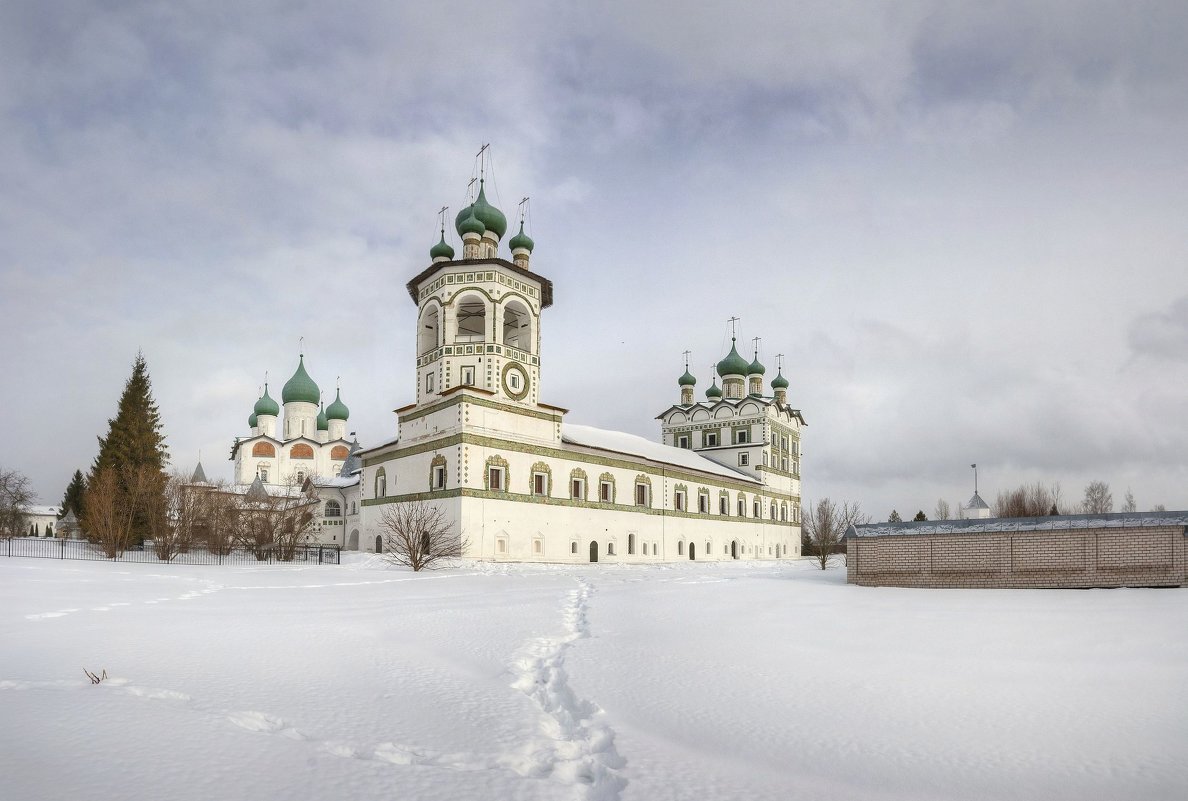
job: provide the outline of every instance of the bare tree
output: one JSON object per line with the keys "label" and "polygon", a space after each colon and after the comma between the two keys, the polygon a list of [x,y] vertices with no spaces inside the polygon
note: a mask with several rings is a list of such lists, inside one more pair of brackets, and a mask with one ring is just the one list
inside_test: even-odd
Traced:
{"label": "bare tree", "polygon": [[809,513],[803,523],[803,529],[816,554],[821,569],[825,570],[835,547],[840,543],[850,525],[855,525],[870,522],[870,516],[863,514],[858,503],[843,502],[840,507],[827,497],[809,506]]}
{"label": "bare tree", "polygon": [[379,528],[384,540],[384,556],[396,563],[410,567],[415,571],[437,568],[443,560],[461,557],[470,543],[450,523],[441,507],[422,501],[388,504],[380,515]]}
{"label": "bare tree", "polygon": [[[100,545],[107,558],[114,558],[130,547],[134,538],[133,525],[138,513],[158,508],[159,504],[152,503],[153,494],[160,491],[162,474],[150,465],[124,469],[122,477],[118,468],[103,468],[96,472],[88,485],[85,513],[82,527],[88,539]],[[162,521],[155,521],[156,526],[160,527]],[[158,515],[149,515],[151,521]]]}
{"label": "bare tree", "polygon": [[950,506],[948,502],[939,498],[934,509],[933,520],[950,520]]}
{"label": "bare tree", "polygon": [[1083,512],[1087,514],[1093,514],[1112,513],[1114,505],[1112,495],[1108,484],[1101,481],[1094,481],[1086,486],[1082,506]]}
{"label": "bare tree", "polygon": [[1034,517],[1046,516],[1060,512],[1060,486],[1057,482],[1049,487],[1037,482],[1021,485],[1015,489],[999,492],[994,505],[994,516],[1003,518]]}
{"label": "bare tree", "polygon": [[205,493],[202,488],[191,487],[185,475],[175,471],[167,479],[164,487],[165,513],[149,520],[155,555],[161,560],[169,561],[179,554],[188,550],[194,542],[199,529],[199,514],[202,510]]}
{"label": "bare tree", "polygon": [[25,532],[28,506],[37,498],[31,489],[28,477],[18,471],[0,468],[0,537],[9,538]]}
{"label": "bare tree", "polygon": [[238,511],[240,524],[238,533],[240,544],[252,549],[258,559],[266,559],[270,553],[277,561],[292,561],[298,548],[312,531],[316,520],[315,511],[320,503],[308,488],[313,486],[309,481],[299,482],[294,479],[276,491],[259,495],[250,493],[243,497]]}
{"label": "bare tree", "polygon": [[1122,512],[1127,512],[1132,513],[1137,511],[1137,505],[1131,489],[1128,486],[1124,498],[1124,502],[1120,510]]}
{"label": "bare tree", "polygon": [[1152,512],[1165,512],[1167,507],[1163,504],[1157,504],[1152,507]]}

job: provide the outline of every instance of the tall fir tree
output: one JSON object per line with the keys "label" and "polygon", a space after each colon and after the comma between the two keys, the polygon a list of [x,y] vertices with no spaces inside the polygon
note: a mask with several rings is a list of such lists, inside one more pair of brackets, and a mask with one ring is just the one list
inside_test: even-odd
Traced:
{"label": "tall fir tree", "polygon": [[61,505],[60,517],[64,517],[68,512],[73,511],[77,520],[81,519],[83,512],[83,498],[85,491],[85,480],[81,471],[76,470],[64,493]]}
{"label": "tall fir tree", "polygon": [[[168,452],[159,411],[152,394],[151,382],[143,353],[138,352],[132,371],[120,398],[115,418],[110,420],[107,436],[99,438],[99,451],[87,480],[90,485],[98,472],[105,469],[114,469],[124,503],[137,505],[133,518],[131,542],[140,545],[149,534],[151,521],[164,510],[165,467],[168,461]],[[134,474],[142,468],[151,470],[160,476],[160,490],[137,504],[132,492]]]}

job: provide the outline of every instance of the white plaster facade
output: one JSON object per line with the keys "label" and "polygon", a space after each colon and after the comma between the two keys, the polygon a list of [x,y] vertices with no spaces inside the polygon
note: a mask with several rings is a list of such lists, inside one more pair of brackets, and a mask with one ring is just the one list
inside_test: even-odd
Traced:
{"label": "white plaster facade", "polygon": [[[743,397],[742,380],[727,382],[736,399],[698,404],[682,386],[682,402],[663,413],[663,443],[562,423],[566,410],[540,402],[541,312],[552,303],[552,283],[529,270],[530,243],[511,241],[514,262],[498,257],[489,239],[459,228],[465,243],[463,259],[435,255],[434,262],[406,287],[418,307],[415,403],[397,410],[397,438],[362,452],[361,549],[373,551],[382,545],[381,513],[387,504],[425,502],[438,505],[468,546],[463,555],[481,559],[556,562],[795,558],[800,556],[799,440],[804,418],[787,404],[782,387],[771,397]],[[703,438],[712,426],[732,434],[730,443],[711,445]],[[759,393],[759,380],[746,387]]]}

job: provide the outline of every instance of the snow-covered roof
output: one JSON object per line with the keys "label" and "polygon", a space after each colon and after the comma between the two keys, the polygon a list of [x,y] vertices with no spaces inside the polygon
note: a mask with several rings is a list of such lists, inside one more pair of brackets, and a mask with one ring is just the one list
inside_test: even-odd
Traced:
{"label": "snow-covered roof", "polygon": [[60,507],[56,506],[34,505],[27,505],[23,507],[24,514],[40,516],[57,516],[60,512]]}
{"label": "snow-covered roof", "polygon": [[1103,528],[1188,526],[1188,511],[1061,515],[1021,518],[993,518],[935,521],[863,524],[849,527],[846,537],[904,536],[941,534],[971,534],[1019,531],[1039,531],[1069,529],[1088,529]]}
{"label": "snow-covered roof", "polygon": [[331,478],[316,478],[313,482],[316,487],[323,488],[345,488],[359,484],[360,478],[358,474],[349,476],[343,476],[339,475]]}
{"label": "snow-covered roof", "polygon": [[747,474],[715,462],[689,449],[670,446],[628,433],[600,429],[582,425],[563,423],[562,428],[562,442],[639,457],[661,463],[758,484],[758,480]]}

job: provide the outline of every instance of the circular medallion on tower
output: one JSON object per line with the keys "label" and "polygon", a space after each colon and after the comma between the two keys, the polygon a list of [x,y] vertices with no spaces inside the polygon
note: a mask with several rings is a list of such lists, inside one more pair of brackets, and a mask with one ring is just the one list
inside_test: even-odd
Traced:
{"label": "circular medallion on tower", "polygon": [[529,377],[525,369],[519,364],[515,362],[507,362],[502,371],[502,384],[505,394],[515,400],[521,400],[527,396],[529,389]]}

